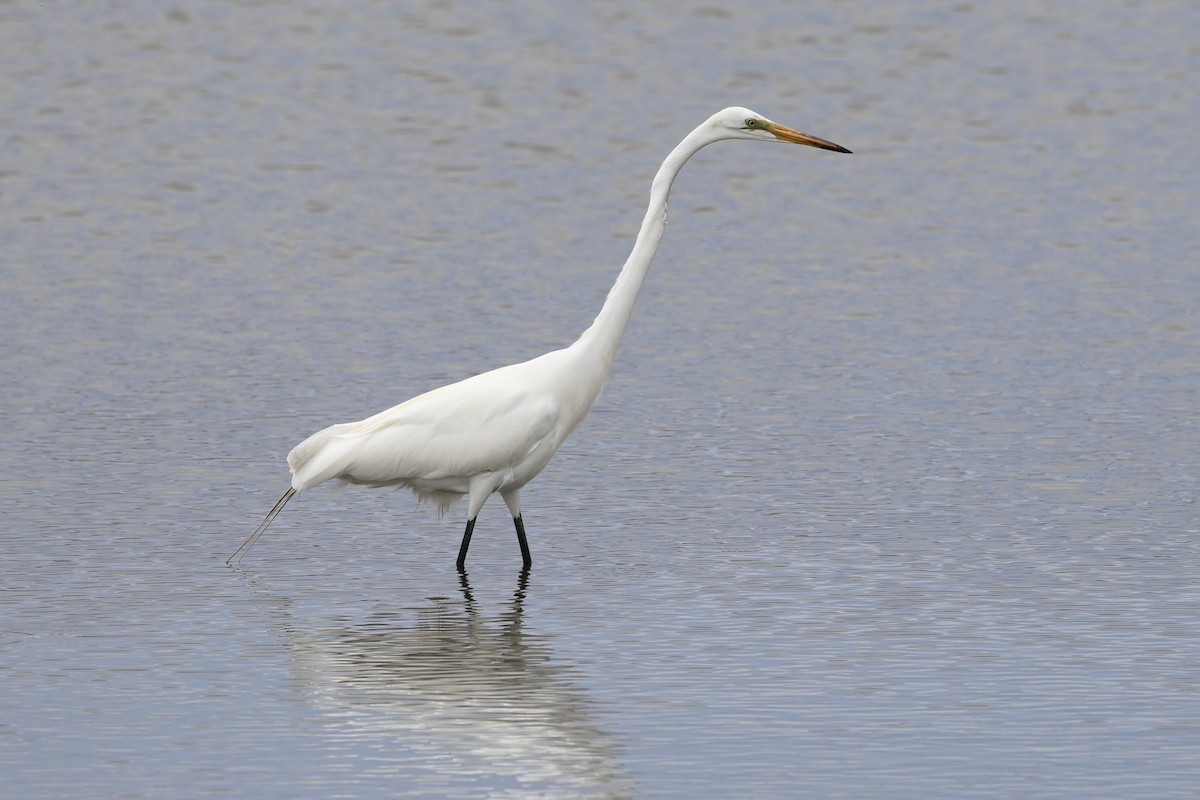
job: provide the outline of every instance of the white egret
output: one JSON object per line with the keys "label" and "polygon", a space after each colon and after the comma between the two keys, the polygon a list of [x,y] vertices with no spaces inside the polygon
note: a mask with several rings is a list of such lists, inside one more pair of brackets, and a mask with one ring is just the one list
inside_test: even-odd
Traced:
{"label": "white egret", "polygon": [[546,466],[559,446],[587,414],[610,373],[612,361],[665,228],[668,195],[676,175],[693,154],[709,144],[726,139],[791,142],[843,153],[852,152],[836,144],[786,127],[744,108],[730,107],[715,114],[685,137],[669,154],[653,179],[648,207],[633,248],[595,320],[572,345],[524,362],[503,367],[433,390],[361,421],[332,425],[310,436],[288,454],[292,484],[229,561],[244,555],[294,495],[331,479],[371,486],[401,486],[412,490],[420,500],[432,500],[444,511],[465,494],[468,499],[467,520],[456,564],[462,572],[477,516],[490,495],[499,492],[512,515],[525,570],[532,562],[520,510],[520,490]]}

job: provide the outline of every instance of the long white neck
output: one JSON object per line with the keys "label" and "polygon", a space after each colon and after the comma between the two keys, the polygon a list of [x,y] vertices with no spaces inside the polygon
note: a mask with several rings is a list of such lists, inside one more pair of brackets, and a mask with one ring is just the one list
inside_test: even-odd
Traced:
{"label": "long white neck", "polygon": [[648,207],[633,248],[598,314],[590,326],[570,348],[602,364],[602,381],[606,377],[646,276],[665,230],[668,197],[673,181],[685,163],[699,150],[714,140],[706,125],[701,125],[674,148],[662,164],[653,180]]}

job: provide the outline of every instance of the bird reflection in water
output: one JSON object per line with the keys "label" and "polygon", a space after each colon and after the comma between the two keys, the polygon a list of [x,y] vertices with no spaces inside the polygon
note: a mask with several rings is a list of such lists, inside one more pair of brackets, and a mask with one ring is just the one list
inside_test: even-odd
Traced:
{"label": "bird reflection in water", "polygon": [[461,601],[431,597],[432,605],[417,609],[415,622],[396,614],[376,614],[359,624],[290,632],[298,677],[310,688],[314,701],[347,737],[373,739],[369,762],[373,770],[392,770],[401,782],[415,781],[414,790],[443,791],[450,785],[553,796],[619,798],[631,796],[631,783],[616,761],[617,741],[590,720],[594,704],[570,678],[571,668],[554,659],[546,636],[525,633],[521,627],[529,572],[523,571],[503,613],[490,620],[482,614],[466,573],[460,573]]}

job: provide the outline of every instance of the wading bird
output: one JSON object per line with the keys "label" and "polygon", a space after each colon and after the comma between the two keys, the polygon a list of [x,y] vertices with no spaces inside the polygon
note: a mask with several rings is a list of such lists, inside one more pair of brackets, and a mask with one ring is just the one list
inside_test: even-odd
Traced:
{"label": "wading bird", "polygon": [[572,345],[525,362],[503,367],[432,390],[361,421],[332,425],[310,436],[288,454],[292,484],[228,562],[245,554],[294,495],[331,479],[370,486],[401,486],[412,490],[420,500],[436,501],[442,513],[465,494],[468,499],[467,520],[456,565],[462,572],[478,513],[490,496],[498,491],[512,514],[525,570],[532,565],[520,508],[520,490],[546,466],[559,446],[587,414],[610,373],[611,363],[665,229],[668,194],[675,178],[688,159],[705,146],[726,139],[796,143],[843,153],[852,152],[836,144],[786,127],[744,108],[730,107],[715,114],[685,137],[669,154],[653,179],[648,207],[633,248],[595,320]]}

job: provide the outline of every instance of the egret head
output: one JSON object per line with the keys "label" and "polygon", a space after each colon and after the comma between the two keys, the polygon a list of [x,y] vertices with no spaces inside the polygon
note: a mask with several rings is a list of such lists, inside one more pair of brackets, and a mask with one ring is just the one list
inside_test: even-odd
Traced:
{"label": "egret head", "polygon": [[791,142],[843,153],[851,153],[848,149],[823,139],[803,133],[772,121],[748,109],[739,107],[729,107],[712,116],[707,122],[716,139],[742,139]]}

